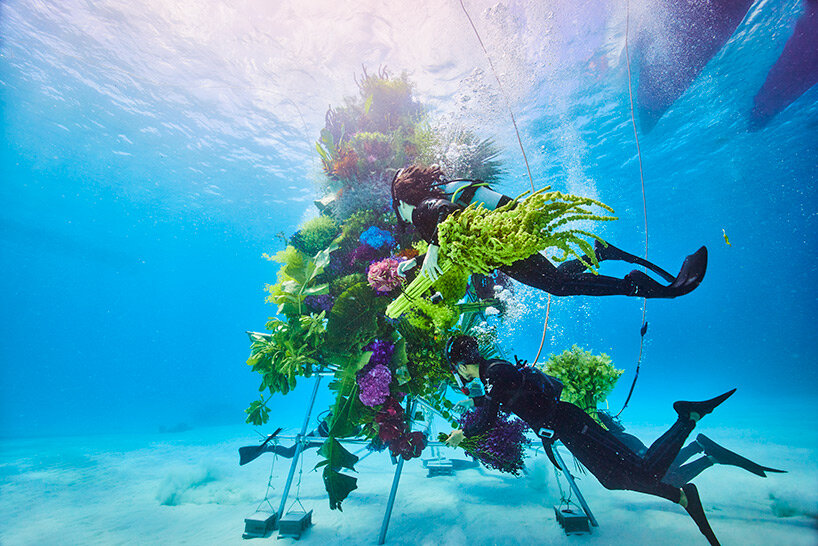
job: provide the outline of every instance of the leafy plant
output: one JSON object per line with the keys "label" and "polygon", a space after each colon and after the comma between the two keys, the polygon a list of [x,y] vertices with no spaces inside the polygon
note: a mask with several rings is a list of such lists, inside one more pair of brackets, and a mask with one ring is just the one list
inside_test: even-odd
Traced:
{"label": "leafy plant", "polygon": [[379,298],[365,281],[349,288],[338,297],[330,313],[327,328],[327,343],[331,348],[348,352],[354,348],[359,349],[374,339],[378,331],[378,315],[382,313],[388,302],[387,298]]}
{"label": "leafy plant", "polygon": [[592,245],[586,239],[598,239],[598,236],[584,230],[567,227],[569,223],[585,220],[598,221],[609,221],[617,218],[594,212],[590,207],[597,207],[612,213],[611,207],[593,199],[549,191],[545,188],[534,193],[524,200],[516,199],[502,207],[492,210],[473,204],[462,210],[451,215],[437,227],[441,250],[446,257],[458,265],[472,272],[487,274],[502,265],[509,265],[541,250],[553,249],[560,253],[553,259],[563,261],[573,255],[592,268],[598,266]]}
{"label": "leafy plant", "polygon": [[[268,391],[270,396],[277,393],[286,394],[296,387],[296,376],[310,377],[320,360],[321,349],[324,341],[324,327],[325,313],[298,317],[286,322],[273,318],[265,325],[271,334],[252,334],[251,354],[247,361],[253,371],[262,374],[262,379],[259,391]],[[261,425],[268,420],[268,411],[266,401],[263,397],[258,401],[254,401],[246,411],[248,415],[246,421],[255,425]]]}
{"label": "leafy plant", "polygon": [[604,400],[613,389],[623,370],[616,369],[612,364],[610,357],[604,353],[596,355],[575,345],[570,349],[558,355],[552,354],[544,366],[540,366],[544,372],[557,378],[563,383],[562,399],[575,404],[595,418],[597,406]]}
{"label": "leafy plant", "polygon": [[337,249],[337,245],[333,244],[319,252],[312,259],[290,246],[272,257],[265,255],[267,259],[284,263],[284,267],[279,272],[279,282],[274,285],[269,285],[265,288],[270,293],[266,301],[278,304],[278,312],[290,316],[298,316],[304,313],[304,299],[309,296],[321,295],[329,293],[329,287],[327,283],[317,283],[316,279],[330,262],[330,253]]}
{"label": "leafy plant", "polygon": [[309,256],[313,256],[328,247],[338,234],[339,230],[339,225],[330,217],[325,215],[321,215],[306,221],[290,240],[290,244],[297,249]]}

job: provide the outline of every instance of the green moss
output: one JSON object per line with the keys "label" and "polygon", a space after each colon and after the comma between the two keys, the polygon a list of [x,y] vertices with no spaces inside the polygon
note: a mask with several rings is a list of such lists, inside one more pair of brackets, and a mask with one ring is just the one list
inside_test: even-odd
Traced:
{"label": "green moss", "polygon": [[459,318],[459,314],[456,308],[443,302],[435,304],[424,298],[418,298],[413,301],[413,306],[411,310],[406,313],[407,320],[416,328],[427,330],[431,334],[436,332],[441,333],[446,332],[455,326]]}
{"label": "green moss", "polygon": [[595,418],[597,406],[605,399],[612,390],[623,371],[615,368],[609,356],[603,353],[595,355],[574,345],[571,350],[567,350],[558,355],[552,354],[542,368],[544,372],[557,378],[564,384],[562,399],[578,406]]}
{"label": "green moss", "polygon": [[334,296],[338,296],[353,286],[366,281],[367,280],[365,275],[360,273],[353,273],[336,279],[330,282],[330,294]]}
{"label": "green moss", "polygon": [[314,255],[328,246],[338,234],[339,228],[336,222],[329,216],[321,215],[305,222],[299,231],[294,234],[290,241],[292,246],[310,256]]}

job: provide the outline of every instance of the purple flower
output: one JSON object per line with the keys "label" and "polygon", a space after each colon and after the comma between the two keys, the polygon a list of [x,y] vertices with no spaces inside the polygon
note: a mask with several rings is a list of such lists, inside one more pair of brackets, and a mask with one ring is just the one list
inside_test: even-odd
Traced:
{"label": "purple flower", "polygon": [[389,386],[392,378],[390,370],[385,366],[380,364],[376,364],[358,375],[357,379],[359,387],[359,399],[365,406],[374,407],[383,404],[390,395]]}
{"label": "purple flower", "polygon": [[328,294],[321,295],[305,296],[304,301],[305,305],[316,311],[330,311],[334,303],[334,297]]}
{"label": "purple flower", "polygon": [[369,361],[369,365],[379,365],[388,366],[391,360],[394,350],[394,345],[386,341],[378,339],[368,345],[363,349],[366,351],[373,351]]}
{"label": "purple flower", "polygon": [[[515,475],[519,475],[524,466],[524,448],[529,442],[524,433],[528,427],[522,420],[510,417],[509,414],[501,412],[492,424],[490,429],[469,446],[464,446],[467,452],[482,462],[485,466]],[[477,421],[482,412],[486,411],[486,407],[478,407],[462,416],[460,422],[461,428],[472,425]]]}
{"label": "purple flower", "polygon": [[350,256],[349,261],[350,265],[354,265],[359,262],[370,262],[377,257],[377,250],[368,244],[362,244],[355,249],[354,249]]}

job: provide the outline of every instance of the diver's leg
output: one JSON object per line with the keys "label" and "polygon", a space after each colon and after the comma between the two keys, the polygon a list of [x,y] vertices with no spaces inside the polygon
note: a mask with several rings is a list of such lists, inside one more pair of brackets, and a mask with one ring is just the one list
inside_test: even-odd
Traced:
{"label": "diver's leg", "polygon": [[582,295],[598,296],[615,295],[635,295],[637,291],[636,285],[628,279],[621,279],[589,273],[584,273],[569,275],[563,274],[546,258],[539,253],[535,253],[527,258],[516,262],[508,266],[504,266],[498,269],[519,282],[547,292],[557,296]]}
{"label": "diver's leg", "polygon": [[697,441],[692,441],[681,450],[671,466],[679,466],[691,458],[695,455],[703,452],[703,448]]}
{"label": "diver's leg", "polygon": [[672,466],[661,480],[676,487],[682,487],[702,472],[714,464],[709,457],[703,456],[691,462],[677,467]]}
{"label": "diver's leg", "polygon": [[[597,262],[610,261],[621,261],[642,266],[651,270],[663,277],[666,281],[672,283],[677,278],[655,264],[644,259],[624,251],[616,247],[609,243],[595,240],[594,245],[594,252]],[[591,257],[586,256],[585,260],[577,259],[566,261],[559,265],[557,269],[561,274],[568,275],[577,275],[586,272],[593,261]]]}
{"label": "diver's leg", "polygon": [[670,429],[651,445],[644,458],[644,468],[660,480],[666,473],[671,463],[680,452],[685,441],[695,427],[697,421],[711,412],[733,394],[736,389],[732,389],[716,397],[702,401],[680,401],[674,402],[673,406],[678,415],[677,421],[672,425]]}
{"label": "diver's leg", "polygon": [[689,483],[682,488],[684,495],[681,499],[680,503],[685,509],[694,521],[702,534],[706,537],[711,546],[719,546],[719,542],[708,522],[700,500],[696,485]]}
{"label": "diver's leg", "polygon": [[697,287],[703,277],[706,264],[706,250],[703,263],[700,255],[691,262],[685,262],[676,282],[668,286],[662,285],[641,271],[634,270],[622,279],[590,273],[577,273],[582,263],[577,260],[570,262],[562,269],[556,267],[546,258],[538,253],[499,269],[515,280],[557,296],[581,295],[596,296],[623,295],[650,298],[673,298],[688,293]]}
{"label": "diver's leg", "polygon": [[695,421],[691,419],[687,419],[679,418],[666,432],[649,447],[643,459],[643,467],[649,474],[659,480],[667,473],[671,464],[678,456],[687,438],[695,427]]}

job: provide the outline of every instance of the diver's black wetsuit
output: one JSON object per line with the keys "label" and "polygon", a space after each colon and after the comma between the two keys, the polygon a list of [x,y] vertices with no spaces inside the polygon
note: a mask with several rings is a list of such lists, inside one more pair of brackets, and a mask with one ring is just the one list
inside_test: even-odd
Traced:
{"label": "diver's black wetsuit", "polygon": [[[693,284],[667,287],[660,284],[640,271],[635,271],[622,279],[587,272],[587,266],[580,260],[567,261],[556,268],[546,257],[536,252],[529,257],[497,269],[517,281],[557,296],[582,295],[597,296],[618,295],[647,297],[670,298],[685,294],[694,289],[701,279]],[[422,238],[431,244],[439,245],[437,227],[442,222],[451,214],[463,208],[458,205],[441,198],[431,198],[421,201],[412,212],[412,223]],[[646,266],[664,276],[671,283],[674,277],[655,265],[610,246],[612,256],[616,252],[615,257],[598,256],[598,259],[617,259]],[[499,206],[506,204],[511,200],[504,195]]]}
{"label": "diver's black wetsuit", "polygon": [[[680,489],[661,481],[695,425],[693,420],[680,417],[669,430],[648,448],[644,456],[640,456],[575,405],[559,400],[559,393],[551,397],[525,383],[523,374],[515,365],[503,360],[483,360],[480,364],[480,378],[486,383],[486,395],[481,403],[486,406],[480,413],[481,418],[475,425],[463,430],[466,437],[478,434],[488,428],[501,408],[518,416],[542,437],[544,446],[549,454],[554,440],[560,440],[577,459],[608,489],[630,490],[655,495],[678,503],[681,497]],[[547,431],[553,431],[553,437],[547,439]],[[545,428],[546,434],[539,434]]]}

